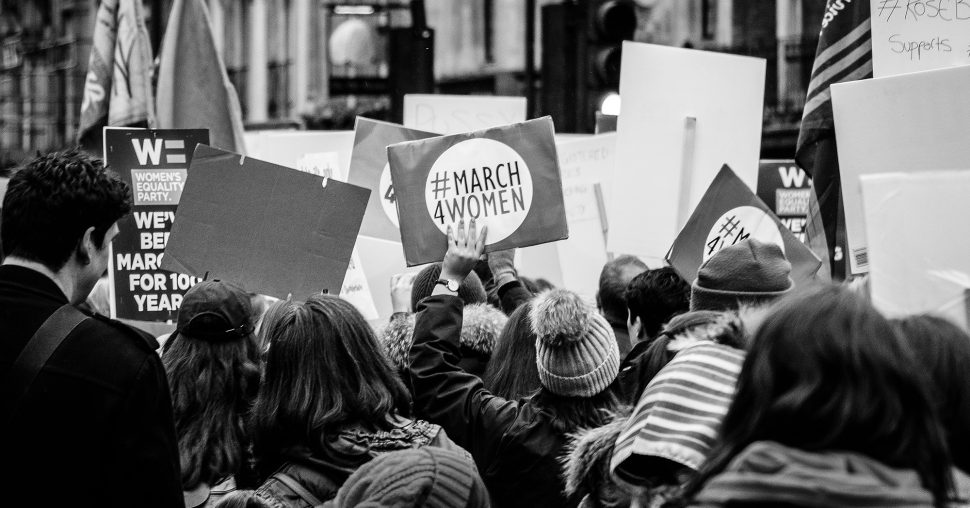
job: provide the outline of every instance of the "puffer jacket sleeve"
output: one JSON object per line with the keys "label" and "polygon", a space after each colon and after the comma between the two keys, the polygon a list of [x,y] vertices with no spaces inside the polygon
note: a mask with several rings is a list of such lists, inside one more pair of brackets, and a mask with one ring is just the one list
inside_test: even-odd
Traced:
{"label": "puffer jacket sleeve", "polygon": [[414,342],[410,351],[409,378],[416,416],[442,426],[453,441],[471,453],[480,470],[485,470],[492,461],[503,436],[515,420],[519,410],[518,403],[489,394],[479,377],[463,372],[458,365],[460,358],[459,339],[462,322],[462,302],[457,296],[435,295],[425,299],[418,305],[414,333]]}

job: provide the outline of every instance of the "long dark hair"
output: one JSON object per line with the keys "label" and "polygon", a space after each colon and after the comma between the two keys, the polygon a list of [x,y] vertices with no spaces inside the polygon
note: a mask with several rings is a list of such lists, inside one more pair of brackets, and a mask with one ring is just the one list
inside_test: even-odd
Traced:
{"label": "long dark hair", "polygon": [[252,334],[228,342],[211,342],[178,333],[168,341],[162,359],[170,387],[184,489],[190,490],[202,483],[212,484],[225,476],[238,473],[245,465],[245,450],[250,445],[245,420],[259,383],[258,351]]}
{"label": "long dark hair", "polygon": [[335,431],[347,424],[360,423],[387,429],[387,416],[393,414],[407,415],[410,411],[410,397],[401,379],[393,370],[381,350],[373,331],[353,305],[335,296],[322,295],[313,297],[305,303],[285,302],[264,322],[262,331],[269,342],[262,385],[252,411],[252,421],[257,457],[271,460],[287,447],[302,445],[316,451],[324,447],[325,434]]}
{"label": "long dark hair", "polygon": [[965,472],[970,472],[970,436],[966,433],[970,426],[970,385],[967,381],[966,370],[970,362],[970,335],[948,320],[936,316],[920,315],[893,320],[892,324],[913,349],[922,371],[930,373],[934,383],[934,390],[954,465]]}
{"label": "long dark hair", "polygon": [[483,376],[483,381],[487,389],[493,394],[509,400],[515,400],[535,394],[540,387],[536,359],[536,335],[533,331],[529,314],[532,305],[526,302],[512,313],[495,345],[492,355]]}
{"label": "long dark hair", "polygon": [[928,384],[911,351],[882,316],[861,297],[836,286],[818,286],[787,298],[774,309],[757,331],[738,380],[735,398],[723,421],[720,438],[704,466],[685,488],[687,497],[695,495],[707,480],[723,471],[730,461],[748,446],[757,441],[774,441],[783,445],[808,451],[840,450],[860,453],[896,469],[913,469],[941,506],[952,491],[951,464],[940,424],[928,392]]}

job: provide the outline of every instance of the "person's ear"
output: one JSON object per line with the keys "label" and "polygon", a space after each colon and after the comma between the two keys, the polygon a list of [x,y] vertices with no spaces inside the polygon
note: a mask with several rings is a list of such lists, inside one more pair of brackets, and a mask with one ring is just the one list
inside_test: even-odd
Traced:
{"label": "person's ear", "polygon": [[77,262],[84,265],[90,264],[92,257],[92,251],[97,250],[97,247],[93,239],[94,228],[93,226],[86,229],[79,242],[76,251]]}

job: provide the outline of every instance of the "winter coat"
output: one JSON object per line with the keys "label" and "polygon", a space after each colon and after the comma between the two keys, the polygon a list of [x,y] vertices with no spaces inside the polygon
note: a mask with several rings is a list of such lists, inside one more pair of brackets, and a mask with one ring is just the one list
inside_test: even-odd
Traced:
{"label": "winter coat", "polygon": [[[38,374],[15,414],[10,415],[9,405],[0,410],[0,465],[0,476],[5,487],[0,506],[143,507],[183,507],[179,461],[169,388],[155,340],[149,335],[102,316],[92,316],[77,326],[61,343]],[[15,359],[44,321],[69,300],[49,277],[28,268],[8,265],[0,267],[0,382],[5,379]]]}
{"label": "winter coat", "polygon": [[[921,485],[919,476],[915,471],[894,469],[863,455],[846,452],[808,452],[788,447],[775,442],[763,441],[751,444],[735,457],[724,471],[710,478],[694,498],[691,506],[716,507],[770,506],[777,505],[804,507],[880,507],[901,506],[930,508],[934,506],[934,496]],[[957,478],[957,485],[966,484],[965,478]]]}
{"label": "winter coat", "polygon": [[[354,471],[377,456],[393,451],[426,446],[436,446],[468,455],[465,451],[456,445],[439,426],[420,420],[412,420],[397,416],[388,416],[388,422],[392,428],[387,430],[370,428],[360,425],[348,426],[328,437],[326,445],[315,449],[305,446],[295,446],[283,451],[280,457],[263,461],[279,464],[273,474],[284,473],[295,480],[321,502],[333,498],[339,488]],[[273,506],[291,506],[292,500],[288,498],[291,491],[270,475],[269,479],[257,489],[257,495]],[[264,468],[272,465],[262,464]]]}
{"label": "winter coat", "polygon": [[474,459],[496,507],[560,507],[577,506],[577,501],[564,495],[559,458],[563,453],[569,436],[553,427],[557,417],[551,410],[537,406],[528,399],[512,401],[488,393],[479,377],[463,372],[458,366],[460,358],[459,339],[462,322],[462,302],[457,296],[435,295],[425,299],[419,304],[414,331],[414,342],[410,354],[410,382],[416,415],[441,425],[455,442],[469,451]]}
{"label": "winter coat", "polygon": [[580,508],[619,508],[631,506],[631,496],[621,488],[611,476],[609,469],[615,443],[627,424],[628,415],[622,414],[616,416],[612,422],[601,427],[581,431],[573,434],[562,459],[564,466],[563,476],[565,481],[565,490],[568,495],[581,498]]}

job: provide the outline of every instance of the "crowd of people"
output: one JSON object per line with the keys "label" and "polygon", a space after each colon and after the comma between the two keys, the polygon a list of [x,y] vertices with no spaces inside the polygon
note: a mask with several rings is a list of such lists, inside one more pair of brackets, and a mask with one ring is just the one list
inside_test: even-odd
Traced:
{"label": "crowd of people", "polygon": [[671,267],[649,268],[634,256],[618,256],[602,267],[595,304],[568,290],[518,273],[513,250],[484,253],[489,233],[472,219],[450,226],[443,261],[388,281],[395,314],[376,331],[353,305],[333,295],[271,302],[228,281],[201,281],[184,295],[174,332],[163,341],[99,314],[87,298],[108,267],[109,245],[132,202],[129,187],[93,157],[71,150],[39,156],[14,173],[3,201],[0,229],[4,259],[0,272],[0,391],[4,506],[294,507],[409,506],[443,507],[918,506],[970,506],[970,391],[961,373],[970,360],[970,335],[945,319],[922,314],[888,320],[873,307],[862,286],[819,282],[796,287],[783,250],[750,238],[720,251],[701,266],[695,280],[685,281]]}

